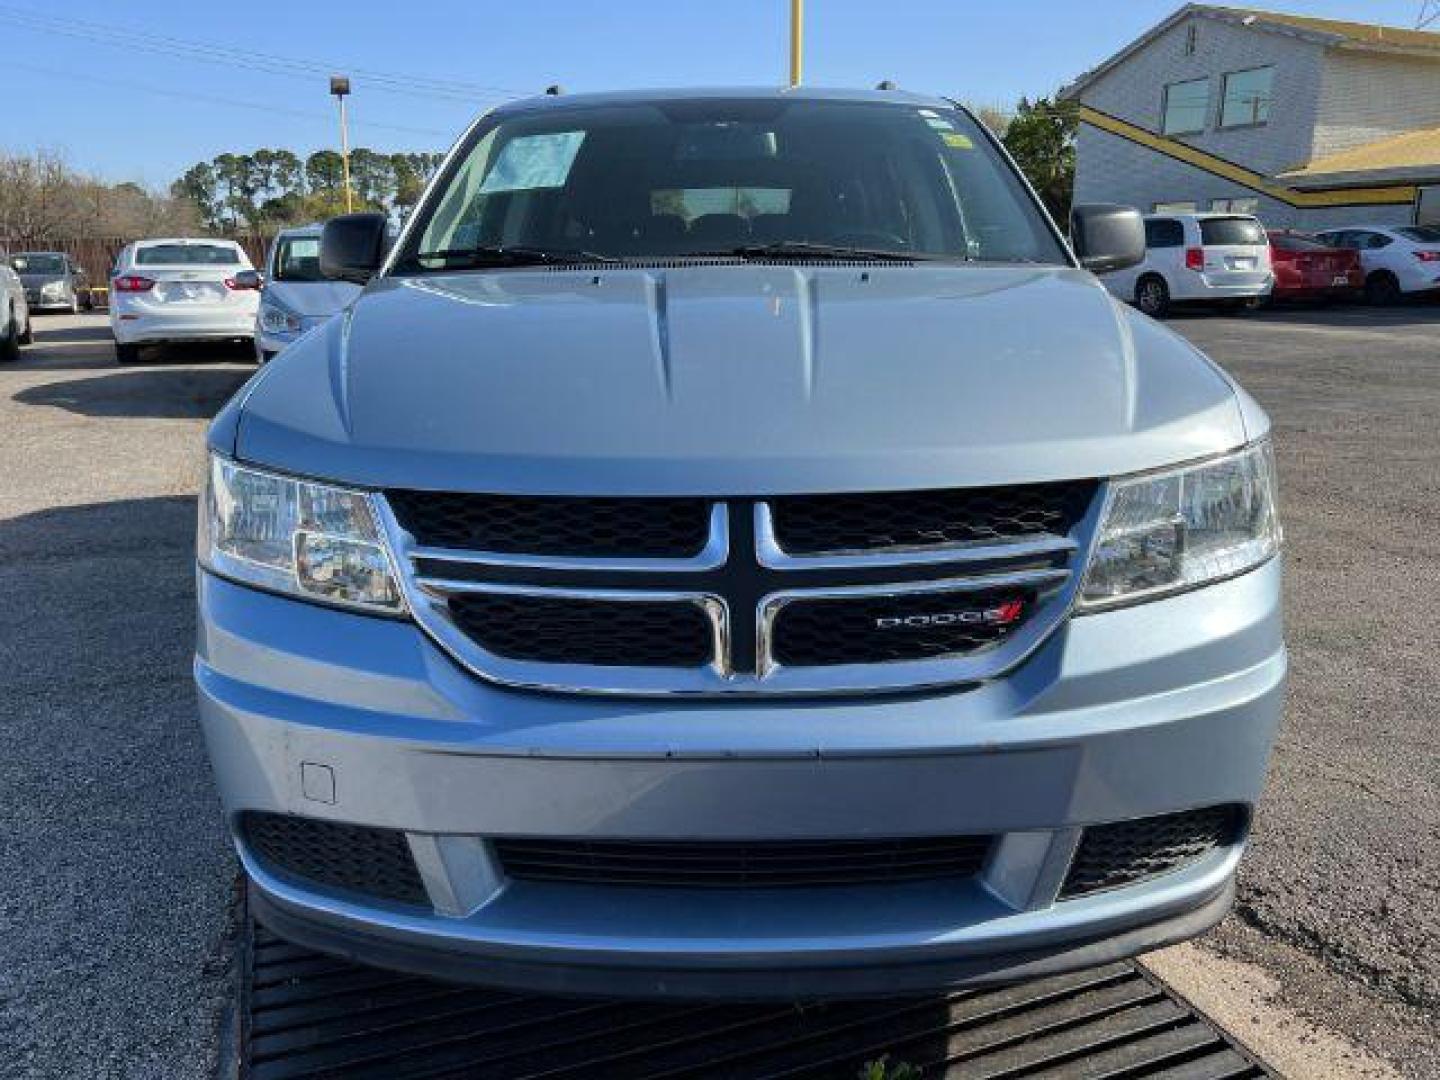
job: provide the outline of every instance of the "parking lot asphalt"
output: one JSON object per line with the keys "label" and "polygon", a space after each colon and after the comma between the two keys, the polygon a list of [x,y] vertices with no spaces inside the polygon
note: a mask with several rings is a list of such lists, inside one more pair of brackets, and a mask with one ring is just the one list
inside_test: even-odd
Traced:
{"label": "parking lot asphalt", "polygon": [[[102,315],[37,319],[38,342],[18,365],[0,367],[0,657],[0,993],[0,1075],[193,1077],[212,1074],[232,986],[235,875],[195,722],[190,677],[194,497],[201,479],[203,422],[253,371],[244,354],[194,350],[157,355],[140,368],[115,367]],[[1440,309],[1281,311],[1241,317],[1181,316],[1170,323],[1240,377],[1275,418],[1287,539],[1292,698],[1235,914],[1204,947],[1263,967],[1278,1000],[1392,1060],[1411,1077],[1440,1076],[1440,764],[1434,632],[1440,585]]]}

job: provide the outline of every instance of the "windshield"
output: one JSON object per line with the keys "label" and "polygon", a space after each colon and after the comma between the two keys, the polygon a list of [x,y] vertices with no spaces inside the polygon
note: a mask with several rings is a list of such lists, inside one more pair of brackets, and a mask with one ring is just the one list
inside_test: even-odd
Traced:
{"label": "windshield", "polygon": [[756,248],[784,249],[818,258],[839,256],[846,249],[874,259],[905,257],[1066,264],[1066,255],[1034,202],[973,120],[959,110],[872,103],[714,99],[656,104],[545,109],[516,115],[479,128],[424,208],[395,267],[405,273],[487,264],[481,253],[548,261],[760,254]]}
{"label": "windshield", "polygon": [[63,256],[52,254],[20,254],[12,257],[11,263],[16,273],[24,275],[63,275],[66,271]]}
{"label": "windshield", "polygon": [[1401,227],[1394,231],[1411,240],[1422,243],[1440,243],[1440,229],[1418,226],[1414,227]]}
{"label": "windshield", "polygon": [[273,280],[291,282],[318,282],[326,280],[319,269],[320,237],[282,237],[278,242],[273,262]]}
{"label": "windshield", "polygon": [[135,261],[136,265],[189,265],[222,266],[237,265],[241,262],[238,250],[232,246],[204,244],[159,244],[136,248]]}

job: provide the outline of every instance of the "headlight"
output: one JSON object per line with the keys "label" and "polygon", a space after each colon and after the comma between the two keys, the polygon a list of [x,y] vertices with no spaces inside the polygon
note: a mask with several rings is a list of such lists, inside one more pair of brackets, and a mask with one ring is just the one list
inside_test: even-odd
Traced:
{"label": "headlight", "polygon": [[205,569],[236,581],[323,602],[386,613],[402,612],[404,604],[368,495],[246,468],[212,455],[208,483],[200,513],[199,558]]}
{"label": "headlight", "polygon": [[1265,562],[1278,551],[1282,537],[1276,511],[1273,455],[1269,442],[1260,442],[1227,456],[1199,464],[1113,481],[1101,529],[1083,582],[1080,610],[1095,610],[1153,599],[1237,575]]}
{"label": "headlight", "polygon": [[259,319],[261,327],[265,332],[278,334],[291,333],[298,333],[303,327],[300,318],[282,307],[272,302],[262,302],[259,313]]}

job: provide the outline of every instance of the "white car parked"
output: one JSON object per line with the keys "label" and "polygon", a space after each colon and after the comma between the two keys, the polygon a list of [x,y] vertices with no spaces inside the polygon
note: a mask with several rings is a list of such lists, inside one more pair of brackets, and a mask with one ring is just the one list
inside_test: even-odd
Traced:
{"label": "white car parked", "polygon": [[1139,266],[1101,276],[1101,280],[1116,297],[1136,304],[1146,315],[1164,315],[1173,303],[1200,303],[1223,304],[1241,308],[1253,307],[1271,292],[1273,278],[1268,237],[1260,221],[1252,216],[1227,213],[1178,213],[1146,216],[1147,257]]}
{"label": "white car parked", "polygon": [[0,256],[0,363],[19,359],[21,345],[30,345],[33,340],[33,332],[25,290],[18,275],[4,258]]}
{"label": "white car parked", "polygon": [[141,346],[161,343],[227,340],[250,342],[253,338],[260,293],[251,262],[239,244],[229,240],[173,238],[138,241],[126,246],[117,258],[111,281],[110,322],[119,363],[137,363]]}
{"label": "white car parked", "polygon": [[347,306],[361,291],[360,285],[324,278],[320,271],[319,254],[323,225],[315,224],[285,230],[278,234],[267,255],[266,272],[255,331],[257,360],[263,365],[302,334],[326,321]]}
{"label": "white car parked", "polygon": [[1333,247],[1353,249],[1359,252],[1364,273],[1366,298],[1373,304],[1392,304],[1404,295],[1428,292],[1440,289],[1440,229],[1421,226],[1359,227],[1331,230],[1317,234],[1317,239]]}

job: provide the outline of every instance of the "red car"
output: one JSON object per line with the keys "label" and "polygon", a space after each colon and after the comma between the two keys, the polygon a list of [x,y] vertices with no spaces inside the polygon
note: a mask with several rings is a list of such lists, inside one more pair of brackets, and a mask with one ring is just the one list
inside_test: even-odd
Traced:
{"label": "red car", "polygon": [[1354,300],[1363,296],[1365,281],[1358,250],[1331,247],[1304,233],[1288,230],[1270,230],[1268,234],[1274,278],[1271,300]]}

